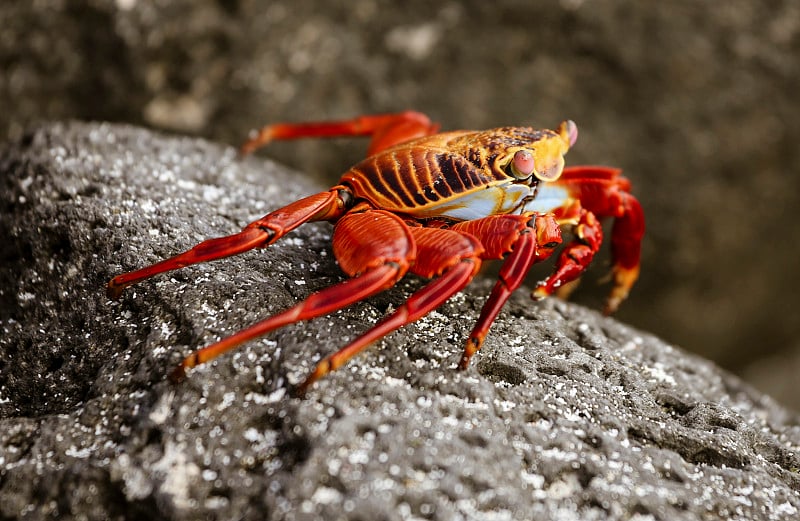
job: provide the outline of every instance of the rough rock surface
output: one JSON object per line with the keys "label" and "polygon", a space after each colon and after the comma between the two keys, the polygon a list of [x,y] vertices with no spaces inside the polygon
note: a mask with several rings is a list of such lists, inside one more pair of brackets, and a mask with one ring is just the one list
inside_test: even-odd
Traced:
{"label": "rough rock surface", "polygon": [[[554,125],[566,117],[576,121],[582,134],[568,161],[623,167],[647,213],[648,229],[642,254],[648,267],[618,318],[669,339],[739,374],[759,388],[800,412],[796,376],[800,371],[800,320],[787,310],[797,309],[800,277],[792,277],[800,257],[800,221],[791,218],[800,206],[800,4],[797,0],[656,1],[584,0],[485,1],[373,0],[181,0],[159,1],[38,0],[0,2],[0,137],[17,136],[34,121],[75,119],[128,122],[238,145],[248,129],[270,122],[336,118],[411,108],[428,113],[446,128],[488,128],[511,124]],[[311,141],[272,146],[268,156],[331,182],[362,153],[362,143],[340,140],[324,145]],[[602,295],[586,283],[576,301],[595,308]]]}
{"label": "rough rock surface", "polygon": [[465,337],[492,283],[482,279],[427,318],[392,335],[312,389],[306,399],[293,398],[285,389],[308,372],[313,362],[364,329],[421,283],[415,280],[330,317],[288,327],[195,371],[179,386],[163,379],[182,355],[268,315],[341,278],[329,249],[329,225],[307,225],[268,249],[176,272],[138,285],[116,302],[107,301],[102,287],[112,275],[158,260],[205,238],[229,233],[273,208],[319,189],[296,174],[267,161],[237,159],[232,149],[194,139],[164,136],[124,125],[69,123],[42,126],[0,152],[0,235],[3,245],[0,284],[0,519],[494,519],[660,519],[796,519],[800,513],[800,427],[797,417],[710,363],[589,309],[553,300],[533,304],[521,290],[506,307],[468,372],[454,371]]}

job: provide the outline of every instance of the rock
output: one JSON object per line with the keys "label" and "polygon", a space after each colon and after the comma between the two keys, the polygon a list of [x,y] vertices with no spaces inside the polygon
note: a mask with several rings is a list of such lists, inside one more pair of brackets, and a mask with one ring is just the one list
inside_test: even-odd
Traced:
{"label": "rock", "polygon": [[4,243],[0,281],[0,518],[163,519],[715,519],[796,519],[800,508],[799,418],[709,362],[591,310],[555,300],[533,303],[522,290],[511,299],[467,372],[455,370],[465,338],[493,282],[481,279],[428,317],[392,335],[315,386],[303,400],[292,396],[286,389],[306,375],[317,359],[341,346],[399,303],[423,282],[412,278],[382,295],[325,318],[287,327],[194,370],[181,385],[164,379],[183,355],[275,312],[342,278],[331,255],[328,224],[308,224],[269,248],[163,275],[128,289],[118,302],[106,300],[103,285],[114,275],[161,259],[209,237],[227,234],[276,207],[321,189],[297,173],[265,160],[239,160],[232,149],[196,139],[165,136],[134,127],[108,124],[59,123],[42,126],[0,151],[0,235]]}
{"label": "rock", "polygon": [[[646,212],[648,226],[642,253],[646,269],[619,318],[697,353],[740,375],[798,412],[800,401],[795,382],[800,363],[800,320],[786,310],[797,308],[800,277],[791,277],[800,258],[800,228],[791,217],[800,206],[800,91],[800,4],[795,0],[729,0],[722,8],[714,1],[624,2],[617,0],[512,2],[407,0],[403,2],[290,0],[253,1],[207,0],[134,1],[0,1],[0,140],[19,136],[33,121],[74,119],[128,122],[238,145],[248,130],[268,123],[354,117],[361,114],[415,109],[425,112],[447,129],[482,129],[505,125],[551,126],[569,117],[577,122],[581,137],[568,157],[569,164],[605,164],[623,168]],[[347,139],[320,144],[316,139],[272,146],[267,155],[331,183],[363,153],[363,143]],[[603,298],[590,276],[574,299],[593,308]]]}

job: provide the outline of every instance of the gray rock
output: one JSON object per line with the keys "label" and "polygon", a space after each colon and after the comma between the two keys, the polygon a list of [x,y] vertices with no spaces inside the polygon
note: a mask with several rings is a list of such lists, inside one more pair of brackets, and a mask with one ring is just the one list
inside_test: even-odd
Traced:
{"label": "gray rock", "polygon": [[116,303],[106,299],[103,286],[111,276],[162,259],[205,238],[227,234],[272,209],[320,189],[295,172],[258,159],[238,160],[233,150],[200,140],[160,135],[125,125],[71,123],[44,125],[0,151],[0,236],[4,242],[0,278],[0,519],[499,519],[796,519],[800,508],[799,418],[710,363],[589,309],[554,300],[534,304],[521,290],[509,302],[468,371],[455,370],[465,338],[493,282],[482,278],[430,316],[392,335],[314,387],[305,399],[294,398],[286,389],[305,376],[322,355],[333,352],[401,301],[423,282],[412,278],[382,295],[325,318],[287,327],[195,370],[179,385],[163,378],[185,354],[271,314],[342,278],[329,249],[330,225],[308,224],[268,249],[178,271],[135,285]]}
{"label": "gray rock", "polygon": [[[505,125],[551,126],[568,117],[576,121],[582,134],[568,161],[623,167],[647,213],[648,230],[642,252],[647,269],[618,318],[674,342],[738,374],[799,412],[800,396],[795,384],[800,365],[800,320],[788,310],[797,309],[800,277],[791,277],[800,259],[800,225],[792,217],[800,206],[800,71],[800,4],[795,0],[727,0],[723,8],[715,1],[623,2],[619,0],[445,1],[196,0],[144,1],[0,1],[0,139],[19,136],[33,121],[74,119],[128,122],[238,145],[248,130],[272,122],[355,117],[360,114],[414,109],[426,112],[446,129],[482,129]],[[363,144],[350,139],[327,143],[307,141],[272,146],[268,156],[331,182],[363,152]],[[589,277],[574,301],[596,308],[602,296]]]}

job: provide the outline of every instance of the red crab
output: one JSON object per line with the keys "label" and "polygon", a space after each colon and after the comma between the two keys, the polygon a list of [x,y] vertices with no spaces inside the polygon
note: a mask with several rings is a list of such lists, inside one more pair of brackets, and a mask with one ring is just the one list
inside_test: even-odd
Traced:
{"label": "red crab", "polygon": [[559,256],[553,273],[533,290],[532,298],[543,298],[582,274],[602,244],[602,229],[598,218],[614,217],[611,239],[613,285],[604,310],[611,314],[625,298],[639,274],[640,244],[644,231],[644,217],[640,204],[630,193],[630,184],[617,169],[597,166],[564,167],[564,155],[577,139],[577,126],[566,120],[554,131],[520,127],[505,127],[482,131],[457,131],[438,133],[438,126],[417,111],[394,114],[364,116],[347,121],[268,125],[241,147],[245,154],[273,140],[318,136],[371,135],[368,157],[348,170],[335,187],[277,209],[232,235],[204,241],[184,253],[136,271],[116,276],[108,283],[107,294],[115,300],[127,286],[160,273],[270,245],[297,226],[312,221],[334,222],[333,250],[341,269],[352,278],[315,293],[295,306],[189,355],[172,374],[173,379],[183,379],[186,369],[208,361],[241,344],[283,326],[327,314],[389,288],[408,272],[433,279],[392,313],[347,346],[323,359],[297,390],[301,391],[382,337],[437,308],[471,281],[484,260],[505,259],[494,287],[467,341],[460,367],[465,369],[510,294],[520,286],[532,264],[548,258],[561,243],[561,227],[567,227],[573,237]]}

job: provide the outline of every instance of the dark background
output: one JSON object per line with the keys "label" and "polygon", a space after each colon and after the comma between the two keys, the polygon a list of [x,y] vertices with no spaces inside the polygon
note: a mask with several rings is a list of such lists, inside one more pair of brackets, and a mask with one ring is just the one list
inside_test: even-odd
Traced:
{"label": "dark background", "polygon": [[[565,118],[575,119],[582,133],[567,162],[611,164],[624,168],[647,214],[648,230],[644,245],[642,278],[617,318],[712,359],[797,410],[800,400],[795,383],[800,369],[797,268],[800,238],[796,212],[800,197],[800,6],[793,0],[755,2],[751,0],[644,2],[593,0],[469,2],[291,1],[281,2],[186,0],[156,3],[133,0],[77,1],[0,2],[0,138],[17,139],[34,121],[72,118],[121,121],[238,144],[251,128],[275,121],[345,118],[364,113],[417,109],[429,114],[447,129],[521,125],[552,127]],[[276,145],[263,152],[329,184],[364,152],[364,142],[337,140]],[[575,300],[597,307],[602,295],[595,287],[602,274],[601,258]]]}

